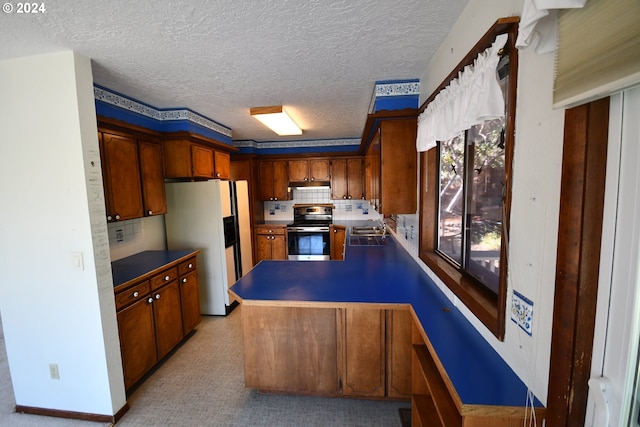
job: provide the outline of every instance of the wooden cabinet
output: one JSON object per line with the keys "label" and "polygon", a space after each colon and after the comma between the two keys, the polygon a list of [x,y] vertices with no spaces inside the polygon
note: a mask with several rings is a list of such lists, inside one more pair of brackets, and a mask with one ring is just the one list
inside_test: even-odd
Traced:
{"label": "wooden cabinet", "polygon": [[158,361],[163,358],[181,341],[183,337],[182,316],[180,296],[180,291],[177,280],[173,280],[168,284],[152,292],[153,303],[154,323],[156,339],[156,348]]}
{"label": "wooden cabinet", "polygon": [[268,391],[283,391],[316,394],[338,394],[340,389],[340,376],[336,355],[338,351],[338,319],[335,308],[268,307],[243,304],[241,312],[243,323],[245,387]]}
{"label": "wooden cabinet", "polygon": [[166,178],[198,178],[209,179],[214,178],[214,149],[200,145],[185,139],[177,139],[175,140],[164,140],[163,145],[164,169]]}
{"label": "wooden cabinet", "polygon": [[121,132],[113,133],[101,129],[99,136],[107,217],[108,222],[123,220],[166,213],[166,201],[164,185],[162,148],[159,143],[151,140],[139,139]]}
{"label": "wooden cabinet", "polygon": [[196,260],[194,256],[178,264],[172,263],[154,275],[144,275],[117,288],[115,296],[120,343],[125,383],[125,388],[129,389],[134,385],[162,359],[167,356],[200,321]]}
{"label": "wooden cabinet", "polygon": [[330,229],[330,260],[344,260],[345,249],[346,241],[346,226],[336,225],[331,224]]}
{"label": "wooden cabinet", "polygon": [[344,308],[344,327],[343,332],[344,348],[343,386],[342,391],[344,395],[351,396],[384,397],[386,390],[385,382],[386,378],[386,369],[385,310],[362,308]]}
{"label": "wooden cabinet", "polygon": [[231,179],[230,168],[230,154],[228,153],[216,150],[214,153],[214,174],[215,178],[220,179]]}
{"label": "wooden cabinet", "polygon": [[411,395],[412,367],[412,328],[413,322],[411,314],[409,310],[387,310],[386,315],[386,330],[387,366],[387,396],[395,398],[404,398],[409,399]]}
{"label": "wooden cabinet", "polygon": [[328,182],[330,179],[330,163],[329,159],[302,159],[298,160],[289,160],[288,165],[289,181],[298,183],[321,182]]}
{"label": "wooden cabinet", "polygon": [[[155,334],[152,304],[153,300],[150,295],[149,281],[148,280],[139,285],[116,296],[118,312],[117,317],[125,385],[126,390],[130,388],[157,363]],[[118,300],[125,300],[131,305],[118,304]]]}
{"label": "wooden cabinet", "polygon": [[264,201],[269,201],[288,200],[288,185],[289,181],[288,174],[288,163],[285,161],[276,161],[259,161],[259,173],[260,199]]}
{"label": "wooden cabinet", "polygon": [[331,199],[365,199],[363,160],[359,156],[358,158],[334,159],[331,162]]}
{"label": "wooden cabinet", "polygon": [[136,139],[124,136],[100,132],[99,137],[107,218],[107,222],[143,217],[142,195],[139,158],[138,153],[138,143]]}
{"label": "wooden cabinet", "polygon": [[256,225],[254,238],[256,247],[255,260],[256,264],[262,260],[286,260],[288,256],[286,233],[286,225]]}
{"label": "wooden cabinet", "polygon": [[[409,310],[389,310],[359,306],[342,308],[318,307],[256,306],[245,303],[242,309],[245,370],[245,386],[262,390],[361,397],[409,399],[411,386],[411,358],[407,360],[406,355],[411,356],[411,316]],[[392,338],[388,335],[397,332],[401,335]]]}
{"label": "wooden cabinet", "polygon": [[[365,128],[366,135],[372,134],[371,140],[367,142],[368,146],[365,158],[365,170],[367,193],[366,197],[377,211],[382,214],[415,214],[417,210],[417,153],[415,145],[417,130],[417,119],[413,117],[403,117],[401,111],[395,114],[399,117],[387,118],[379,113],[370,115]],[[373,132],[366,130],[370,126]]]}
{"label": "wooden cabinet", "polygon": [[198,274],[197,271],[196,256],[179,264],[178,269],[180,288],[183,332],[186,337],[201,321]]}
{"label": "wooden cabinet", "polygon": [[160,143],[148,141],[139,140],[138,145],[140,160],[140,170],[142,185],[143,207],[145,216],[161,214],[165,214],[167,210],[164,182],[162,147]]}

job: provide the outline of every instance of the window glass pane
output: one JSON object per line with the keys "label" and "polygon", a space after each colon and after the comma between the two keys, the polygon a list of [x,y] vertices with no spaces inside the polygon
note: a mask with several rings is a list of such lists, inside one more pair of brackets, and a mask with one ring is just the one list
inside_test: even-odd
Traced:
{"label": "window glass pane", "polygon": [[464,132],[458,136],[448,141],[440,142],[440,195],[439,218],[439,231],[438,250],[460,265],[462,264],[462,227],[464,192]]}
{"label": "window glass pane", "polygon": [[468,233],[465,242],[465,269],[494,292],[498,293],[499,281],[500,255],[503,213],[503,188],[505,181],[504,119],[499,119],[485,122],[470,129],[467,135],[469,146],[469,161],[473,160],[473,170],[469,170],[466,208]]}

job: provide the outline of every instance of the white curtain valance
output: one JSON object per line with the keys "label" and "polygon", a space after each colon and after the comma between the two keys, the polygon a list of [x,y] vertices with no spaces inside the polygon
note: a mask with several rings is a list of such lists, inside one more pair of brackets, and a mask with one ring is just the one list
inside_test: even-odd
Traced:
{"label": "white curtain valance", "polygon": [[540,54],[552,52],[556,49],[557,31],[557,9],[578,8],[582,8],[585,4],[587,0],[524,0],[524,4],[516,42],[516,47],[522,49],[531,45],[536,47],[536,52]]}
{"label": "white curtain valance", "polygon": [[500,59],[499,52],[504,46],[508,38],[508,34],[502,34],[497,36],[492,46],[479,54],[474,63],[464,68],[432,101],[418,118],[418,123],[416,147],[418,152],[426,151],[436,146],[436,142],[451,139],[461,132],[487,120],[503,117],[505,113],[505,104],[497,73],[497,66]]}

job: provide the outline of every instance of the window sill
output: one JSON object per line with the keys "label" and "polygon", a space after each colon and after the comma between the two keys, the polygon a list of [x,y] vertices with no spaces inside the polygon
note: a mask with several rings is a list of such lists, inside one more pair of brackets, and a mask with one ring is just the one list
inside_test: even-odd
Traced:
{"label": "window sill", "polygon": [[463,274],[454,267],[447,261],[433,251],[421,251],[420,257],[423,261],[475,315],[501,342],[504,338],[504,313],[499,314],[499,296],[485,290],[472,279]]}

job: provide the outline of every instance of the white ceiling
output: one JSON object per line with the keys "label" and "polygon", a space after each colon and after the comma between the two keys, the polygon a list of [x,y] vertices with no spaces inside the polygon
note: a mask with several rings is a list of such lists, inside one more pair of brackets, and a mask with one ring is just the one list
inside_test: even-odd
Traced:
{"label": "white ceiling", "polygon": [[[133,1],[127,0],[56,0],[43,2],[47,11],[37,14],[0,13],[0,60],[72,49],[92,59],[95,83],[158,108],[189,108],[232,129],[234,140],[250,139],[258,141],[360,138],[376,81],[420,78],[431,58],[444,39],[468,0],[275,0],[254,1],[230,0],[198,1],[176,0]],[[249,116],[249,107],[284,105],[304,131],[301,137],[279,137]]]}

